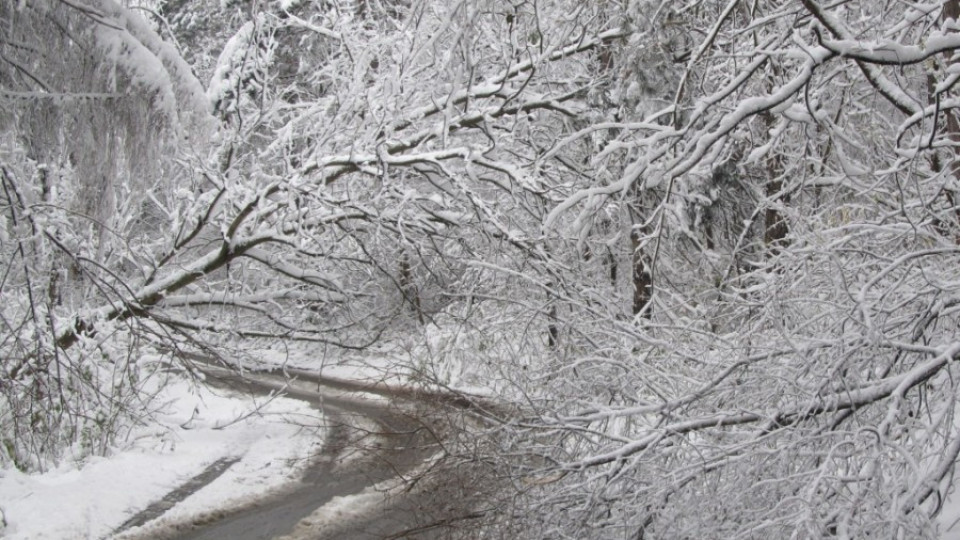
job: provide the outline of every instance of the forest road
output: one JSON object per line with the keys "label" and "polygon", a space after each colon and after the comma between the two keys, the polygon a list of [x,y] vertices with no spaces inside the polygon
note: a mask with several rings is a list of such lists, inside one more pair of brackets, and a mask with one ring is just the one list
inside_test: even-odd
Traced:
{"label": "forest road", "polygon": [[[443,415],[431,415],[432,421],[426,421],[427,412],[442,406],[433,398],[429,404],[409,400],[401,406],[392,401],[359,399],[343,393],[351,383],[327,379],[299,371],[293,383],[279,373],[258,373],[245,377],[223,370],[206,371],[208,380],[212,385],[264,396],[283,387],[285,396],[306,401],[323,411],[326,433],[324,445],[298,482],[286,490],[253,503],[194,523],[182,524],[148,538],[155,539],[172,538],[198,540],[327,539],[448,538],[450,524],[461,524],[473,518],[470,492],[462,489],[463,480],[436,472],[444,467],[433,460],[443,449]],[[374,503],[359,512],[346,505],[324,520],[307,517],[336,498],[360,494],[373,494]],[[372,486],[394,478],[412,489],[398,496],[382,497]],[[429,463],[434,474],[422,474]],[[390,392],[379,388],[374,392],[385,396]]]}

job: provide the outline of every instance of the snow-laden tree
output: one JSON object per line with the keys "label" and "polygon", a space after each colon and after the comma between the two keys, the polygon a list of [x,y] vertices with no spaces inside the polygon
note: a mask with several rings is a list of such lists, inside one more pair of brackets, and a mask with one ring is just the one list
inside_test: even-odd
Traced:
{"label": "snow-laden tree", "polygon": [[[569,240],[611,237],[602,224],[626,205],[639,209],[620,235],[632,234],[652,284],[647,310],[627,321],[602,314],[591,304],[585,284],[569,276],[565,305],[568,342],[555,369],[524,381],[536,413],[515,424],[509,453],[530,456],[521,484],[530,494],[523,513],[540,536],[561,537],[932,537],[937,533],[934,519],[948,491],[960,443],[955,411],[958,341],[956,264],[958,249],[954,51],[960,46],[956,3],[733,2],[637,3],[625,13],[636,29],[618,51],[610,89],[621,109],[619,123],[595,124],[560,138],[549,155],[560,156],[603,131],[603,148],[589,157],[589,170],[603,172],[590,183],[572,185],[543,221],[547,232]],[[655,85],[638,71],[657,72]]]}
{"label": "snow-laden tree", "polygon": [[[469,306],[476,298],[513,291],[487,289],[502,268],[519,268],[543,249],[538,240],[544,186],[519,167],[547,144],[559,118],[576,118],[592,83],[584,66],[591,51],[622,35],[617,28],[591,32],[584,22],[598,13],[572,3],[539,6],[570,17],[549,20],[534,5],[507,6],[497,2],[417,3],[340,2],[197,5],[161,3],[153,28],[137,12],[104,2],[4,3],[3,24],[21,33],[4,34],[5,148],[5,249],[10,256],[3,293],[16,300],[4,306],[5,457],[23,467],[42,466],[66,446],[95,434],[103,452],[122,418],[135,410],[117,396],[139,400],[138,377],[117,378],[109,373],[133,373],[144,350],[166,351],[247,339],[283,339],[362,348],[399,318],[424,322],[447,306]],[[180,51],[157,34],[175,34],[193,21],[214,20],[217,10],[232,11],[220,51]],[[218,58],[206,66],[210,84],[202,89],[182,57]],[[91,402],[102,403],[109,414],[82,411]],[[535,322],[542,314],[535,309],[524,316]],[[181,46],[209,42],[184,38]]]}
{"label": "snow-laden tree", "polygon": [[957,342],[958,167],[954,51],[960,47],[956,3],[701,0],[687,2],[463,1],[159,2],[156,10],[126,10],[109,1],[0,2],[0,108],[3,167],[3,365],[0,414],[5,459],[36,466],[100,427],[91,402],[116,412],[138,386],[136,346],[165,350],[248,340],[291,340],[361,349],[379,337],[406,348],[409,369],[438,384],[458,374],[490,386],[502,400],[485,443],[463,445],[465,457],[502,463],[517,488],[511,513],[499,504],[483,523],[529,537],[709,537],[930,536],[960,448],[954,413]]}
{"label": "snow-laden tree", "polygon": [[174,168],[171,154],[188,135],[202,141],[210,123],[202,88],[178,53],[139,18],[113,2],[0,2],[0,175],[3,218],[0,222],[3,255],[2,290],[2,365],[0,415],[1,458],[23,467],[42,467],[66,447],[78,443],[79,453],[107,450],[119,419],[144,413],[139,397],[145,383],[133,354],[139,344],[129,325],[105,324],[90,332],[97,306],[121,301],[127,277],[140,271],[156,239],[156,229],[165,227],[152,202]]}

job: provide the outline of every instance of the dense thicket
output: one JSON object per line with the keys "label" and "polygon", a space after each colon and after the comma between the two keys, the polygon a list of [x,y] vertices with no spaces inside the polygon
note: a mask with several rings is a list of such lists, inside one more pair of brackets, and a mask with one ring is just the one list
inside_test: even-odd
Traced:
{"label": "dense thicket", "polygon": [[129,10],[108,0],[0,1],[0,137],[3,274],[0,457],[25,468],[42,466],[78,441],[102,452],[146,391],[147,353],[243,340],[299,341],[362,351],[372,343],[406,350],[402,367],[431,382],[482,384],[507,404],[470,457],[503,464],[513,479],[512,507],[489,512],[483,527],[514,529],[530,537],[611,538],[932,536],[960,447],[955,410],[960,247],[956,62],[960,8],[956,2],[664,1],[348,0],[256,2],[160,2]]}

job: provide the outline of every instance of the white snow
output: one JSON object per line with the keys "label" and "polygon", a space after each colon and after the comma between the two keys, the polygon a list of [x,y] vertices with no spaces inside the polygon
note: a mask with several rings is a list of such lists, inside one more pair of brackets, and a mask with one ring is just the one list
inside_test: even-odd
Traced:
{"label": "white snow", "polygon": [[[255,356],[264,362],[254,368],[283,366],[288,369],[290,374],[295,376],[295,370],[306,371],[329,379],[353,382],[367,391],[391,388],[395,390],[416,389],[439,391],[453,391],[478,397],[491,395],[496,383],[474,353],[468,338],[447,333],[430,327],[422,338],[428,343],[426,349],[415,348],[412,341],[407,344],[408,350],[404,352],[393,351],[370,355],[346,355],[330,358],[320,355],[307,348],[293,346],[285,350],[260,350]],[[384,400],[389,398],[373,393],[365,393],[363,398],[369,400]]]}
{"label": "white snow", "polygon": [[221,99],[225,94],[236,87],[236,79],[239,75],[234,72],[244,64],[247,54],[246,49],[253,38],[255,27],[254,22],[248,21],[227,41],[220,54],[210,83],[206,92],[207,98],[212,105]]}
{"label": "white snow", "polygon": [[123,67],[137,85],[157,93],[159,109],[193,128],[195,141],[202,141],[204,136],[213,126],[202,85],[193,74],[192,70],[173,45],[163,40],[140,15],[123,7],[119,3],[108,0],[91,0],[88,7],[107,16],[107,24],[97,25],[97,42],[109,59]]}
{"label": "white snow", "polygon": [[164,516],[168,519],[183,518],[224,507],[278,487],[296,478],[306,464],[305,459],[322,441],[320,412],[303,402],[285,398],[251,400],[247,397],[206,389],[181,380],[170,383],[161,396],[171,402],[168,410],[160,419],[161,427],[144,428],[132,434],[127,447],[106,458],[90,458],[81,463],[65,463],[57,469],[41,474],[25,474],[14,469],[0,469],[0,510],[7,523],[0,536],[11,539],[100,538],[108,535],[129,518],[183,484],[216,460],[226,457],[240,457],[224,474],[177,505]]}
{"label": "white snow", "polygon": [[303,0],[277,0],[276,4],[277,3],[280,8],[285,11],[298,7],[299,5],[303,3]]}

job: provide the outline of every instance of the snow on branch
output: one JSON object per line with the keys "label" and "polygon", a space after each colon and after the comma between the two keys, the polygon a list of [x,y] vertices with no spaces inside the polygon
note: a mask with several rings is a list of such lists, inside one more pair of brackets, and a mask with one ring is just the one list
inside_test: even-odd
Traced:
{"label": "snow on branch", "polygon": [[106,60],[115,64],[131,77],[135,86],[155,94],[155,106],[178,124],[192,128],[193,132],[201,134],[212,127],[211,108],[206,100],[203,86],[194,75],[192,69],[172,45],[162,40],[139,16],[123,7],[113,0],[85,0],[85,4],[70,0],[59,0],[65,4],[90,14],[97,25],[95,33],[98,43],[106,55]]}
{"label": "snow on branch", "polygon": [[608,452],[594,455],[581,460],[563,464],[558,467],[568,470],[579,470],[624,460],[657,444],[671,435],[682,435],[709,429],[763,423],[763,430],[778,429],[812,417],[849,409],[854,409],[889,398],[903,395],[908,390],[932,378],[949,362],[960,356],[960,341],[942,348],[935,357],[905,373],[882,380],[868,387],[844,390],[830,394],[825,394],[786,410],[770,411],[762,413],[756,412],[721,413],[661,424],[645,436]]}
{"label": "snow on branch", "polygon": [[824,39],[818,34],[820,45],[841,57],[878,65],[901,66],[920,63],[931,57],[960,49],[960,34],[934,34],[927,39],[925,46],[905,45],[889,40],[868,41]]}

